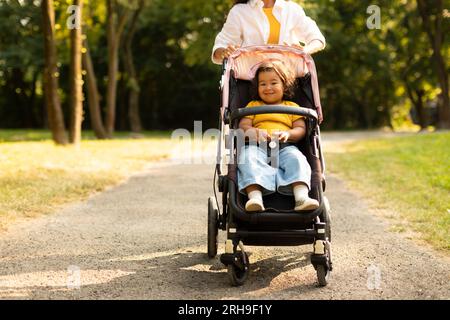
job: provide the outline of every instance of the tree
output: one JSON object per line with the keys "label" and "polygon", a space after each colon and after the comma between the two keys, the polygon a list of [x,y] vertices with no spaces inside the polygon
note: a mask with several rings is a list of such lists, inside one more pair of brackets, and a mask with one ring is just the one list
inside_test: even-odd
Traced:
{"label": "tree", "polygon": [[434,1],[417,0],[417,8],[423,21],[422,26],[428,36],[433,52],[433,58],[441,91],[441,100],[439,104],[439,127],[444,128],[450,128],[450,111],[449,90],[448,71],[442,53],[445,35],[443,29],[444,19],[443,15],[444,11],[444,7],[443,0],[432,0]]}
{"label": "tree", "polygon": [[55,40],[55,21],[53,0],[42,0],[41,6],[43,15],[45,59],[44,82],[44,91],[48,114],[49,126],[51,130],[54,141],[58,144],[67,144],[67,138],[65,130],[65,126],[58,93],[59,86],[58,79],[59,75],[57,65],[57,58]]}
{"label": "tree", "polygon": [[94,66],[92,60],[88,43],[88,40],[86,36],[84,43],[85,53],[82,58],[83,62],[84,69],[86,70],[86,78],[88,102],[91,124],[93,130],[95,134],[98,139],[106,139],[107,135],[103,123],[100,107],[100,96],[98,91],[97,78],[95,74]]}
{"label": "tree", "polygon": [[128,101],[129,105],[128,114],[131,131],[138,134],[142,129],[141,119],[139,113],[139,97],[140,89],[133,57],[132,46],[133,39],[136,31],[139,16],[144,6],[144,0],[139,0],[138,7],[133,14],[131,20],[129,29],[124,39],[124,58],[125,74],[126,72],[129,91],[129,97]]}
{"label": "tree", "polygon": [[71,48],[70,71],[70,118],[69,141],[74,144],[79,144],[81,137],[81,128],[83,117],[83,98],[82,87],[83,83],[82,76],[82,30],[81,21],[83,0],[74,0],[73,5],[75,9],[75,22],[71,27]]}
{"label": "tree", "polygon": [[119,63],[118,56],[121,36],[126,24],[128,17],[128,9],[122,6],[120,6],[116,0],[107,0],[107,17],[108,15],[107,28],[108,54],[108,81],[106,97],[106,132],[109,137],[111,137],[114,131],[116,108],[117,84],[117,78]]}
{"label": "tree", "polygon": [[20,3],[16,1],[2,2],[0,9],[0,122],[0,126],[10,128],[22,127],[29,128],[42,128],[48,122],[40,88],[41,88],[44,63],[44,57],[43,50],[44,42],[42,29],[43,25],[40,4],[30,2]]}
{"label": "tree", "polygon": [[[426,36],[422,30],[420,18],[415,2],[410,2],[406,4],[392,4],[388,19],[390,24],[384,37],[384,43],[389,53],[389,64],[394,80],[394,87],[396,95],[399,99],[400,104],[403,105],[405,115],[410,115],[413,121],[420,126],[421,130],[425,130],[429,125],[435,125],[434,121],[431,117],[433,109],[427,108],[431,101],[436,100],[436,82],[433,75],[431,61],[427,57],[430,50]],[[409,106],[411,106],[409,112],[405,112]]]}
{"label": "tree", "polygon": [[85,6],[83,23],[84,37],[84,42],[83,44],[85,52],[82,57],[83,63],[83,68],[86,73],[86,83],[87,101],[89,113],[90,123],[95,135],[99,139],[106,139],[107,136],[102,116],[101,107],[101,98],[95,69],[99,70],[99,63],[95,64],[92,58],[90,46],[92,45],[97,46],[104,33],[103,21],[99,21],[99,17],[104,16],[106,12],[106,7],[104,3],[98,3],[94,1],[89,1]]}

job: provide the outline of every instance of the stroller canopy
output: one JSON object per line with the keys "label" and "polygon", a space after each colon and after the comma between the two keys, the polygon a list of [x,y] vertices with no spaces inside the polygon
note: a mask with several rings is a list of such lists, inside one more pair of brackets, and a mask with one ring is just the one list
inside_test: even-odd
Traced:
{"label": "stroller canopy", "polygon": [[221,111],[223,116],[224,109],[228,106],[229,92],[229,82],[232,69],[235,78],[243,80],[250,80],[254,78],[257,69],[263,62],[277,60],[282,61],[291,71],[295,73],[296,77],[303,77],[309,72],[311,76],[311,82],[315,106],[320,119],[322,119],[322,114],[317,74],[314,62],[311,56],[305,53],[303,50],[287,46],[275,45],[277,46],[253,46],[241,48],[237,50],[229,57],[222,80],[223,90],[223,98]]}

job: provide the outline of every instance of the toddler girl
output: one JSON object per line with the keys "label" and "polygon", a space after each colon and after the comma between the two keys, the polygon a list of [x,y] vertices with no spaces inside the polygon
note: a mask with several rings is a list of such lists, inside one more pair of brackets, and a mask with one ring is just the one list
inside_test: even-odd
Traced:
{"label": "toddler girl", "polygon": [[[278,140],[280,144],[279,153],[279,169],[274,168],[267,163],[267,151],[253,143],[242,148],[238,160],[238,185],[240,193],[247,194],[249,199],[245,206],[247,212],[264,211],[263,196],[277,191],[282,194],[295,196],[295,211],[313,210],[319,207],[318,201],[309,197],[311,169],[305,157],[294,144],[305,136],[305,122],[303,116],[284,114],[262,114],[243,117],[238,126],[245,131],[246,136],[252,136],[260,141]],[[284,65],[281,61],[263,62],[256,72],[254,80],[257,87],[256,100],[250,102],[246,107],[257,107],[263,105],[276,105],[298,107],[294,102],[284,100],[291,92],[294,84],[295,78]]]}

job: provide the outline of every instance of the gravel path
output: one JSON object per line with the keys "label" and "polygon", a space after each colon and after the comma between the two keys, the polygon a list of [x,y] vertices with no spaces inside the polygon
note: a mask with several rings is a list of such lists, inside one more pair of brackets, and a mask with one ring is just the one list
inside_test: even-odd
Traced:
{"label": "gravel path", "polygon": [[[249,247],[252,273],[244,286],[236,288],[229,286],[226,270],[217,258],[211,260],[206,257],[206,219],[207,199],[212,193],[213,165],[176,165],[161,162],[142,174],[133,176],[125,183],[94,196],[85,202],[69,206],[57,213],[16,224],[0,235],[0,298],[7,299],[418,299],[450,299],[450,261],[419,245],[402,235],[389,232],[389,224],[371,212],[364,200],[348,190],[344,183],[333,176],[328,176],[326,193],[332,206],[334,268],[330,285],[324,288],[317,287],[315,271],[308,261],[312,246],[288,247]],[[354,137],[333,135],[324,135],[325,146]],[[223,252],[223,231],[218,253]]]}

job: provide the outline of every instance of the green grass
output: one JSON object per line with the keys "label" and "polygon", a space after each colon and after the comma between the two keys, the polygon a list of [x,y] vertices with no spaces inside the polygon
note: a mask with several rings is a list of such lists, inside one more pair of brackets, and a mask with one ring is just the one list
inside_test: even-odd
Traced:
{"label": "green grass", "polygon": [[395,212],[394,218],[396,222],[392,230],[403,232],[409,228],[419,233],[422,239],[440,250],[450,252],[450,132],[439,132],[438,133],[422,134],[400,137],[367,140],[349,143],[344,146],[344,152],[326,153],[327,166],[330,171],[349,181],[352,186],[360,190],[374,202],[377,207]]}
{"label": "green grass", "polygon": [[170,138],[170,132],[144,132],[142,138],[138,139],[130,138],[129,133],[118,133],[115,139],[101,141],[93,139],[93,134],[89,132],[83,134],[85,138],[79,147],[67,146],[56,146],[50,139],[49,131],[31,130],[0,130],[0,161],[0,227],[4,227],[18,218],[31,217],[54,211],[61,204],[84,199],[92,193],[102,191],[108,186],[119,183],[132,174],[141,170],[152,161],[156,161],[169,157],[174,147],[173,143]]}
{"label": "green grass", "polygon": [[[47,130],[40,130],[34,129],[30,130],[16,129],[2,129],[0,132],[0,142],[7,142],[30,141],[36,141],[51,140],[51,133]],[[140,135],[146,138],[154,138],[158,137],[165,138],[170,137],[170,131],[143,131]],[[114,132],[114,139],[123,139],[130,138],[133,136],[128,132]],[[82,131],[82,140],[94,140],[96,139],[93,131]]]}

